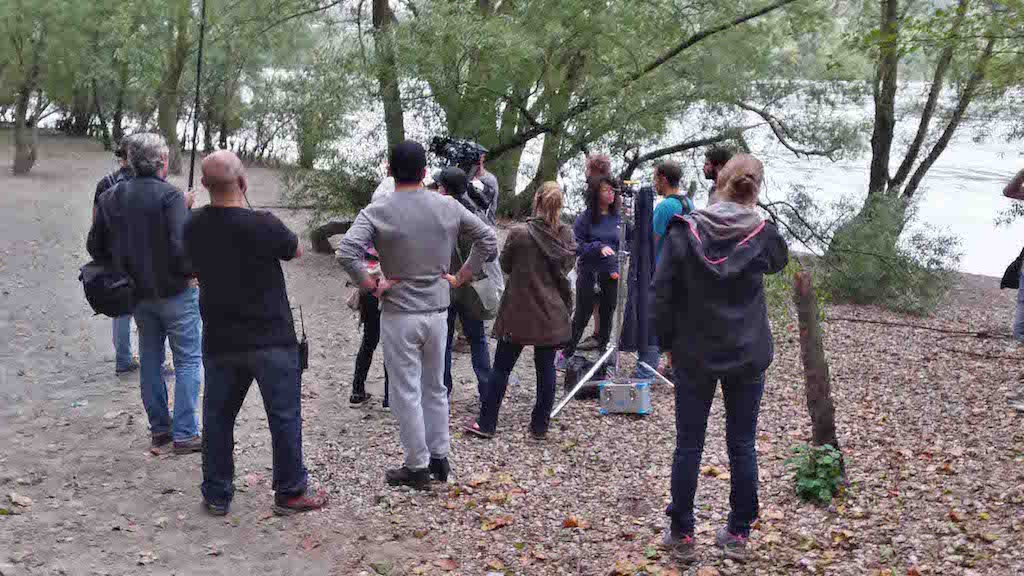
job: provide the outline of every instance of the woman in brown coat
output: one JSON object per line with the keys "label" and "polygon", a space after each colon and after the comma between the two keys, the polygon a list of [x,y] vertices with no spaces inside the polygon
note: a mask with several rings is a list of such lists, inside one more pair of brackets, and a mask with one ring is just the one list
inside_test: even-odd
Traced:
{"label": "woman in brown coat", "polygon": [[575,245],[572,228],[559,220],[564,197],[556,182],[546,182],[538,189],[533,202],[534,217],[510,231],[500,257],[500,264],[507,277],[506,288],[493,329],[493,335],[498,341],[492,371],[485,384],[479,417],[465,426],[466,432],[489,439],[495,432],[500,406],[505,394],[510,374],[525,346],[533,346],[537,385],[537,398],[531,420],[530,433],[536,437],[546,436],[555,394],[556,378],[554,361],[557,350],[570,340],[570,317],[571,295],[567,273],[572,269],[575,258]]}

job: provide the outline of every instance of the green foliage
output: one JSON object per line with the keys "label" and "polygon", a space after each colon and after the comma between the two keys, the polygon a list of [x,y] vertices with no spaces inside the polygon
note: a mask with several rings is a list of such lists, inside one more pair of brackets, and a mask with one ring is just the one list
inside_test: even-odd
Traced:
{"label": "green foliage", "polygon": [[811,447],[805,444],[793,448],[794,456],[786,461],[788,468],[795,473],[796,489],[798,496],[805,500],[824,505],[830,503],[833,497],[837,495],[843,482],[842,463],[842,455],[836,448],[829,444]]}
{"label": "green foliage", "polygon": [[312,224],[316,224],[337,216],[351,216],[367,205],[381,178],[375,170],[367,165],[354,165],[347,163],[339,157],[335,156],[322,163],[329,167],[310,170],[294,168],[284,170],[282,174],[283,201],[296,206],[313,206]]}
{"label": "green foliage", "polygon": [[962,255],[959,238],[927,228],[912,232],[901,241],[901,235],[915,220],[916,208],[901,201],[880,197],[867,200],[864,210],[841,227],[833,239],[824,268],[826,288],[836,300],[858,304],[876,304],[901,312],[922,315],[934,311],[951,287],[953,275]]}

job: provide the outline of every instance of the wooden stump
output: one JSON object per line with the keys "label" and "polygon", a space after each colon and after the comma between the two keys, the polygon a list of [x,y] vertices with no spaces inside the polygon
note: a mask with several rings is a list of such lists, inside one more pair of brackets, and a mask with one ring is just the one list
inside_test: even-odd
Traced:
{"label": "wooden stump", "polygon": [[352,221],[331,221],[313,229],[310,233],[310,238],[314,252],[325,254],[333,254],[334,250],[329,241],[330,237],[337,235],[345,234],[352,225]]}
{"label": "wooden stump", "polygon": [[812,281],[810,273],[802,271],[796,274],[793,281],[794,297],[798,315],[801,356],[805,377],[806,401],[812,425],[813,437],[813,444],[817,446],[828,444],[840,451],[834,419],[835,409],[831,394],[829,366],[825,356],[817,296]]}

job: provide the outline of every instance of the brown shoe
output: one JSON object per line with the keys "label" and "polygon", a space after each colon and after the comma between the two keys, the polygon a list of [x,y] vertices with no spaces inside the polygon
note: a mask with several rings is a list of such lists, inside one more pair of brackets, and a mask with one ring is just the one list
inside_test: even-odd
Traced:
{"label": "brown shoe", "polygon": [[296,496],[275,496],[275,502],[273,508],[273,512],[277,515],[284,516],[316,510],[324,507],[328,502],[328,496],[322,491],[315,491],[311,488],[307,488],[305,492]]}
{"label": "brown shoe", "polygon": [[150,452],[154,455],[159,455],[165,452],[172,442],[172,437],[170,433],[160,433],[151,435],[151,445]]}
{"label": "brown shoe", "polygon": [[195,436],[183,441],[174,441],[173,446],[173,451],[175,455],[185,455],[202,451],[202,442],[201,437]]}

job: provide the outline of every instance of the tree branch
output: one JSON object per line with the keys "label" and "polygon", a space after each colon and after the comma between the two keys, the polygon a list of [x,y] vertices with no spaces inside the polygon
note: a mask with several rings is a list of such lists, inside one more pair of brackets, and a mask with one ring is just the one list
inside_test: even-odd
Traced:
{"label": "tree branch", "polygon": [[[889,180],[888,188],[892,190],[900,187],[910,173],[912,167],[918,156],[929,129],[930,124],[937,104],[942,91],[945,75],[952,61],[954,46],[950,40],[942,51],[938,61],[929,94],[923,110],[916,135],[894,177]],[[959,0],[954,21],[950,33],[955,36],[959,31],[965,19],[969,0]]]}
{"label": "tree branch", "polygon": [[797,156],[803,155],[807,157],[814,156],[823,156],[834,162],[836,161],[834,154],[841,149],[838,146],[825,150],[804,149],[798,148],[791,144],[787,137],[788,130],[783,122],[766,110],[746,103],[737,101],[735,105],[743,109],[754,113],[763,118],[769,125],[778,141],[786,148]]}
{"label": "tree branch", "polygon": [[289,21],[309,15],[325,11],[335,6],[342,4],[345,0],[335,0],[324,5],[316,5],[315,7],[292,14],[276,21],[267,26],[258,33],[257,36],[261,36],[270,30]]}
{"label": "tree branch", "polygon": [[917,168],[903,192],[902,197],[905,201],[911,199],[918,188],[925,175],[948,145],[962,120],[973,98],[975,93],[985,76],[988,64],[992,58],[996,38],[990,38],[985,47],[958,102],[955,110],[944,131],[927,156]]}
{"label": "tree branch", "polygon": [[[640,70],[630,75],[619,89],[624,89],[666,63],[687,49],[712,36],[736,27],[793,3],[799,0],[778,0],[770,5],[738,17],[730,21],[694,34]],[[518,148],[534,138],[551,131],[553,126],[560,125],[586,112],[600,103],[600,98],[582,100],[561,116],[544,125],[534,126],[523,132],[518,133],[508,141],[500,143],[489,151],[488,157],[492,160],[506,152]]]}
{"label": "tree branch", "polygon": [[759,125],[751,125],[732,128],[726,130],[714,136],[688,141],[654,150],[644,154],[634,156],[620,173],[620,179],[629,180],[633,172],[642,164],[665,156],[725,141],[734,138],[740,134]]}

